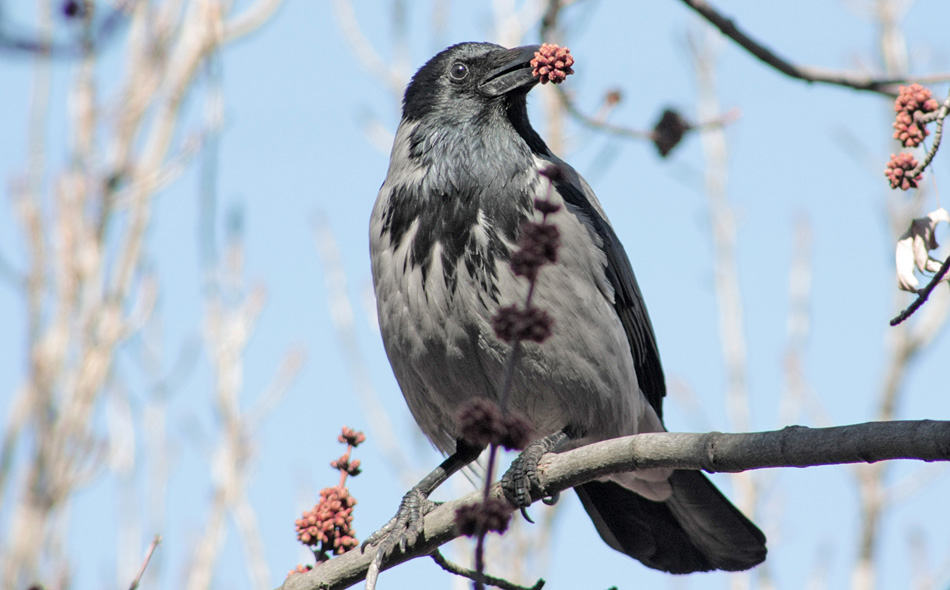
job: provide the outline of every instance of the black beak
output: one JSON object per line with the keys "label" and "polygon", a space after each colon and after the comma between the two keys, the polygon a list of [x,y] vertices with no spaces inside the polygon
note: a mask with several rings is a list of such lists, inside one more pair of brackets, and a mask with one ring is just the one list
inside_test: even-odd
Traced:
{"label": "black beak", "polygon": [[496,97],[520,89],[530,90],[540,80],[532,74],[532,67],[530,63],[541,46],[531,45],[501,51],[494,58],[500,65],[489,72],[479,85],[479,89],[485,96]]}

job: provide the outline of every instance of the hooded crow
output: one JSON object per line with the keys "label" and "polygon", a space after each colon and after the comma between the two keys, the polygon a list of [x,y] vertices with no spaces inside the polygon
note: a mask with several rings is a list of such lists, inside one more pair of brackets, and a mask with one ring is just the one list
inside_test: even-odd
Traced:
{"label": "hooded crow", "polygon": [[[538,46],[508,49],[489,43],[461,43],[440,52],[417,72],[406,89],[387,176],[378,194],[370,222],[371,259],[380,329],[391,366],[414,418],[428,438],[449,458],[405,497],[396,518],[368,541],[380,544],[378,560],[396,546],[414,542],[431,505],[427,495],[447,477],[476,458],[480,450],[462,442],[455,417],[461,405],[477,396],[499,401],[509,347],[494,334],[491,319],[500,307],[524,301],[527,282],[513,273],[509,263],[523,222],[542,218],[532,204],[547,195],[562,209],[547,219],[558,227],[561,243],[556,264],[544,267],[538,276],[532,301],[554,319],[552,336],[543,343],[523,343],[506,406],[529,420],[532,441],[560,451],[595,441],[644,432],[664,431],[662,403],[666,388],[654,334],[630,261],[592,190],[575,170],[554,155],[528,121],[526,95],[538,82],[529,63]],[[605,543],[655,569],[676,573],[715,570],[747,570],[766,559],[765,536],[698,471],[652,470],[622,474],[578,486],[576,492]],[[558,174],[542,174],[554,165]]]}

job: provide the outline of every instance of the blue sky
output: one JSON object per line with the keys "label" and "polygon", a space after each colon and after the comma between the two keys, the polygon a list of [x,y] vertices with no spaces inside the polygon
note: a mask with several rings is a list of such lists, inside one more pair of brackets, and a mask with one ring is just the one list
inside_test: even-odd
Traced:
{"label": "blue sky", "polygon": [[[366,430],[370,440],[356,452],[366,471],[350,483],[358,503],[355,528],[363,538],[390,517],[413,475],[420,475],[440,460],[413,425],[390,371],[367,301],[370,285],[367,234],[368,216],[389,158],[366,138],[367,120],[393,133],[400,113],[391,93],[359,64],[344,42],[328,2],[287,0],[268,25],[224,50],[217,66],[226,109],[217,160],[217,244],[221,245],[228,211],[241,211],[247,281],[267,286],[267,302],[247,349],[242,400],[249,405],[267,385],[288,348],[304,348],[307,362],[280,405],[259,431],[249,495],[258,519],[274,586],[305,556],[294,539],[293,520],[337,477],[326,464],[342,452],[334,438],[343,424]],[[802,357],[804,374],[832,423],[845,425],[874,419],[894,305],[893,238],[886,223],[889,192],[882,171],[892,150],[889,102],[877,96],[789,80],[727,42],[717,42],[718,97],[723,109],[741,108],[741,119],[728,127],[728,192],[736,213],[738,258],[754,429],[780,428],[790,269],[796,221],[807,220],[812,238],[811,330]],[[591,183],[624,243],[648,303],[669,381],[694,394],[698,411],[673,394],[666,403],[670,430],[731,430],[724,407],[725,375],[719,342],[707,202],[703,192],[703,155],[699,138],[692,136],[665,161],[647,143],[617,139],[569,125],[566,157]],[[680,2],[585,2],[563,13],[577,73],[564,86],[587,113],[596,111],[605,92],[619,86],[625,98],[611,116],[615,123],[648,128],[670,104],[688,116],[696,114],[696,87],[686,42],[706,29]],[[846,585],[857,546],[857,494],[850,468],[824,467],[777,473],[759,521],[770,535],[769,565],[779,588],[799,588],[822,567],[830,588]],[[209,365],[204,355],[168,399],[171,472],[162,531],[141,530],[142,551],[156,531],[165,538],[155,565],[161,588],[177,588],[210,504],[209,464],[215,426]],[[159,275],[164,373],[189,343],[200,341],[203,312],[198,204],[200,157],[156,199],[145,259]],[[779,52],[800,63],[847,69],[876,67],[877,29],[854,2],[769,3],[735,0],[716,4]],[[728,576],[717,574],[675,579],[646,569],[603,545],[574,497],[565,495],[553,536],[549,568],[526,573],[548,579],[547,588],[726,588]],[[907,540],[920,534],[930,568],[944,563],[941,584],[948,583],[947,515],[941,507],[950,487],[944,465],[899,464],[892,469],[892,482],[922,469],[936,477],[886,516],[881,534],[881,587],[909,587],[918,554]],[[115,585],[120,485],[114,478],[102,478],[75,495],[69,526],[75,588]],[[358,402],[342,340],[332,327],[326,272],[313,238],[318,219],[335,237],[355,319],[351,333],[362,362],[356,373],[369,381],[417,474],[396,473]],[[412,72],[448,43],[495,39],[488,3],[452,3],[442,32],[430,32],[431,3],[407,3]],[[7,183],[24,171],[31,60],[3,53],[0,60],[0,172]],[[942,333],[911,367],[898,413],[904,419],[946,419],[950,413],[945,375],[950,339]],[[950,70],[944,28],[950,9],[944,0],[919,0],[905,20],[915,73]],[[25,368],[23,302],[7,282],[0,291],[0,406],[6,410]],[[72,64],[63,60],[54,67],[48,164],[55,169],[66,160],[66,89],[73,78]],[[382,588],[450,587],[451,578],[425,559],[383,574]],[[366,2],[355,7],[360,23],[380,55],[389,55],[393,36],[388,3]],[[212,585],[217,588],[249,588],[240,547],[231,526]],[[138,433],[148,391],[137,364],[134,340],[116,366],[128,386]],[[21,237],[8,198],[0,209],[0,254],[19,268],[24,260]],[[107,50],[98,78],[105,96],[114,91],[123,60],[121,37]],[[186,129],[193,129],[204,106],[207,77],[188,97]],[[32,23],[31,1],[3,7],[18,23]],[[133,497],[145,498],[148,481],[144,468],[135,472]],[[934,163],[938,179],[948,168],[941,152]],[[819,426],[813,415],[798,415],[793,422]],[[927,190],[926,209],[937,207],[933,191]],[[540,105],[542,88],[533,92],[532,105]],[[938,97],[946,96],[945,84],[933,87]],[[146,460],[139,435],[136,457]],[[134,508],[145,519],[145,501]],[[728,477],[715,479],[728,491]]]}

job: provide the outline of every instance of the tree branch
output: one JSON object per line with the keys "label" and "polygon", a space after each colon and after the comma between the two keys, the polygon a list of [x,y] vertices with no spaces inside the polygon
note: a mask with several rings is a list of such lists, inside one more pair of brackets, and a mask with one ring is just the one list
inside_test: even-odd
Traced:
{"label": "tree branch", "polygon": [[790,77],[808,82],[815,82],[841,86],[857,90],[868,91],[896,97],[899,84],[908,82],[931,83],[950,80],[950,73],[943,73],[921,77],[891,78],[878,78],[860,73],[797,65],[779,55],[747,34],[732,19],[725,16],[703,0],[680,0],[686,5],[752,55],[767,65]]}
{"label": "tree branch", "polygon": [[937,286],[944,278],[950,270],[950,256],[943,262],[941,267],[932,278],[926,287],[918,291],[918,297],[896,317],[890,320],[890,326],[896,326],[903,322],[917,311],[928,299]]}
{"label": "tree branch", "polygon": [[[650,468],[700,469],[709,472],[733,472],[776,467],[805,467],[836,464],[865,463],[896,459],[913,459],[925,461],[950,461],[950,421],[908,421],[877,422],[826,428],[790,426],[778,431],[732,434],[714,432],[701,434],[685,433],[649,433],[604,441],[559,454],[547,455],[540,465],[540,480],[547,496],[610,474]],[[280,590],[334,590],[348,587],[362,581],[375,552],[370,548],[363,552],[355,550],[316,566],[308,573],[290,575]],[[445,503],[425,517],[424,536],[405,553],[394,553],[382,566],[387,569],[410,559],[431,554],[436,548],[458,536],[454,529],[454,513],[459,506],[480,501],[482,492],[477,491],[462,498]],[[496,483],[491,492],[496,497],[505,497]]]}
{"label": "tree branch", "polygon": [[[450,561],[443,556],[437,548],[430,556],[440,567],[448,572],[458,576],[467,578],[474,581],[478,578],[478,573],[474,570],[463,567]],[[543,579],[539,580],[534,586],[530,587],[521,586],[500,578],[485,575],[482,580],[484,584],[507,590],[541,590],[545,583]]]}

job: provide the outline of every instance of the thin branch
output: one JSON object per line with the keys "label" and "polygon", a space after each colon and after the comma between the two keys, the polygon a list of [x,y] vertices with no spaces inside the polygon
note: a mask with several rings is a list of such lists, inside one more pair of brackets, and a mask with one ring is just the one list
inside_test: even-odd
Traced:
{"label": "thin branch", "polygon": [[[577,105],[562,88],[555,86],[555,90],[568,114],[577,122],[588,128],[618,136],[622,138],[652,140],[654,136],[654,129],[640,129],[609,123],[605,119],[601,114],[591,116],[581,111]],[[687,131],[694,131],[714,129],[718,129],[730,124],[738,119],[741,113],[740,109],[734,108],[718,116],[696,123],[690,122]]]}
{"label": "thin branch", "polygon": [[332,0],[333,12],[340,30],[358,60],[374,78],[380,80],[395,97],[401,97],[406,81],[406,74],[388,63],[375,49],[363,31],[356,16],[352,3],[348,0]]}
{"label": "thin branch", "polygon": [[[950,421],[924,421],[879,422],[824,428],[791,426],[775,431],[736,434],[712,433],[648,433],[604,441],[559,454],[545,455],[539,468],[540,481],[545,495],[550,495],[607,475],[643,469],[665,468],[727,472],[779,467],[800,467],[852,463],[868,463],[897,459],[913,459],[927,461],[950,461]],[[281,585],[281,590],[338,590],[358,583],[364,578],[376,552],[370,547],[367,551],[354,550],[317,566],[310,572],[291,576]],[[413,558],[428,555],[455,537],[454,513],[460,506],[480,501],[483,493],[479,490],[459,499],[444,503],[426,516],[421,539],[404,553],[394,552],[382,566],[387,569]],[[499,483],[492,487],[492,497],[504,498]]]}
{"label": "thin branch", "polygon": [[890,326],[896,326],[906,320],[918,310],[928,299],[939,283],[940,283],[950,270],[950,255],[941,266],[941,267],[933,277],[926,287],[918,291],[918,297],[906,308],[897,316],[890,321]]}
{"label": "thin branch", "polygon": [[725,16],[703,0],[680,0],[686,5],[759,60],[782,73],[790,77],[812,83],[821,83],[839,86],[896,97],[898,85],[902,83],[917,82],[924,84],[942,82],[950,80],[950,72],[941,73],[918,77],[880,78],[854,72],[834,70],[816,67],[796,65],[776,53],[747,34],[730,18]]}
{"label": "thin branch", "polygon": [[247,35],[259,28],[268,21],[282,4],[282,0],[259,0],[239,14],[232,17],[224,24],[222,35],[222,43],[226,43]]}
{"label": "thin branch", "polygon": [[914,178],[923,172],[931,162],[939,149],[942,139],[943,127],[945,119],[950,113],[950,97],[948,97],[937,111],[921,117],[917,117],[918,124],[921,125],[931,121],[936,121],[936,126],[932,145],[927,151],[923,160],[911,171],[907,174],[910,178]]}
{"label": "thin branch", "polygon": [[[429,555],[435,562],[447,572],[476,581],[479,577],[478,573],[471,569],[463,567],[450,561],[442,555],[438,549]],[[504,579],[487,575],[483,575],[479,578],[485,584],[508,590],[541,590],[545,584],[545,580],[539,579],[534,586],[528,587],[515,584]]]}
{"label": "thin branch", "polygon": [[[379,445],[393,471],[403,476],[407,485],[419,479],[396,434],[392,418],[383,408],[381,397],[371,381],[368,366],[360,347],[355,324],[355,312],[348,296],[347,278],[337,240],[324,213],[320,213],[311,221],[312,234],[322,266],[327,295],[330,317],[344,362],[352,383],[352,388],[363,415],[367,418],[374,436],[380,441]],[[375,304],[370,316],[376,316]]]}
{"label": "thin branch", "polygon": [[135,590],[137,589],[142,578],[150,561],[152,556],[158,545],[162,540],[161,535],[155,535],[155,536],[149,547],[148,551],[138,573],[130,585],[128,590]]}

